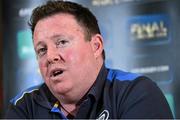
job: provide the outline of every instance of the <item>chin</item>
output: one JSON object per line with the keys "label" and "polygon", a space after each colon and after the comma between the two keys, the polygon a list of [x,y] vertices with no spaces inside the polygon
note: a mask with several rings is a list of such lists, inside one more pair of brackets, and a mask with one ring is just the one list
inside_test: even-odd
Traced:
{"label": "chin", "polygon": [[59,94],[64,94],[68,93],[71,89],[72,87],[65,85],[61,85],[63,84],[59,85],[53,86],[53,88],[52,88],[54,93]]}

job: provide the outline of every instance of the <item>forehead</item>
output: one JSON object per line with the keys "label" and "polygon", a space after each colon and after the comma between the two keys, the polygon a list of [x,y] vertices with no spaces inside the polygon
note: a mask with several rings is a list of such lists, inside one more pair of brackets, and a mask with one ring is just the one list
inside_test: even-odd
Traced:
{"label": "forehead", "polygon": [[66,27],[66,28],[70,27],[72,30],[75,26],[77,28],[81,28],[80,24],[79,24],[73,15],[64,13],[60,13],[58,14],[57,14],[50,16],[44,18],[38,21],[35,27],[35,31],[40,30],[46,28],[48,28],[52,26],[55,28],[58,27],[62,28]]}
{"label": "forehead", "polygon": [[60,14],[56,14],[42,19],[43,20],[39,20],[35,27],[34,33],[33,36],[34,39],[42,39],[38,37],[48,37],[54,35],[52,34],[66,33],[71,32],[71,34],[77,32],[83,32],[84,34],[84,31],[80,24],[78,24],[78,23],[73,15],[69,14],[61,13]]}

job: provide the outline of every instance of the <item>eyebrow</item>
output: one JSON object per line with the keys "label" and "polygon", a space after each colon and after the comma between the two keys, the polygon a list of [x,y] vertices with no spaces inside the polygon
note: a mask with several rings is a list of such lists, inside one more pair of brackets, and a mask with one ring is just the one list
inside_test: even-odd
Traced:
{"label": "eyebrow", "polygon": [[[48,38],[53,39],[54,39],[62,36],[63,35],[54,35]],[[39,41],[36,45],[37,46],[40,44],[44,44],[44,42],[43,41]]]}
{"label": "eyebrow", "polygon": [[54,39],[62,37],[66,37],[63,35],[56,34],[52,36],[51,35],[50,39]]}
{"label": "eyebrow", "polygon": [[44,45],[44,42],[43,41],[39,41],[35,46],[35,51],[37,47],[42,44]]}

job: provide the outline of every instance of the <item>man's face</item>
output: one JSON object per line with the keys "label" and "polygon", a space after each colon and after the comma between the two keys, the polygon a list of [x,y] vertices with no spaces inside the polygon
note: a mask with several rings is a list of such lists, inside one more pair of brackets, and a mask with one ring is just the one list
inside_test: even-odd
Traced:
{"label": "man's face", "polygon": [[100,51],[98,54],[96,51],[96,44],[93,43],[93,40],[89,41],[85,41],[84,31],[82,27],[78,24],[72,15],[66,14],[59,14],[49,17],[45,18],[39,21],[36,26],[34,32],[34,45],[37,56],[40,69],[42,75],[47,85],[51,91],[55,96],[59,94],[66,94],[70,92],[74,91],[74,93],[78,92],[84,88],[82,87],[87,87],[93,81],[90,79],[96,79],[97,65],[97,56],[100,56]]}

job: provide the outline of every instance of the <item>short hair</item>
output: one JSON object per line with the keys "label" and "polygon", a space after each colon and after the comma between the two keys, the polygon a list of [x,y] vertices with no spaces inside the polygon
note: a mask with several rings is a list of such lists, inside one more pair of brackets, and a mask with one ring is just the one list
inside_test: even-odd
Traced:
{"label": "short hair", "polygon": [[[61,13],[65,13],[73,15],[80,26],[84,29],[85,35],[85,39],[90,42],[92,35],[97,34],[101,34],[100,31],[98,24],[98,22],[96,18],[93,14],[88,8],[84,7],[81,5],[73,2],[67,1],[58,1],[60,0],[53,1],[49,0],[51,1],[47,1],[46,4],[39,6],[34,9],[30,18],[29,25],[31,29],[33,35],[35,27],[39,20],[41,20],[44,18],[57,14]],[[105,53],[103,49],[102,56],[103,54],[103,59],[105,59]]]}

